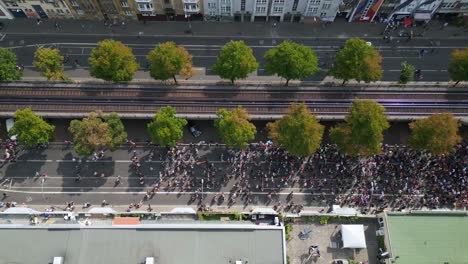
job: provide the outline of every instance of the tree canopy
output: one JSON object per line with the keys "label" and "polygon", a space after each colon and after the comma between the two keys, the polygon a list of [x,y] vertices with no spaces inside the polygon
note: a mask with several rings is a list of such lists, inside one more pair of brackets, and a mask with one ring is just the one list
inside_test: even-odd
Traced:
{"label": "tree canopy", "polygon": [[173,107],[167,106],[159,109],[159,110],[155,115],[152,122],[148,123],[148,130],[152,143],[158,144],[162,146],[175,146],[178,140],[180,140],[183,136],[183,129],[187,122],[185,119],[175,117],[176,111]]}
{"label": "tree canopy", "polygon": [[220,76],[221,78],[230,80],[233,85],[236,79],[244,79],[251,73],[257,69],[259,65],[254,56],[251,48],[246,45],[243,41],[231,41],[226,44],[222,48],[216,62],[212,67],[212,71]]}
{"label": "tree canopy", "polygon": [[246,110],[241,107],[239,107],[231,111],[226,110],[228,109],[221,109],[217,111],[218,119],[215,119],[214,123],[216,128],[219,135],[222,139],[225,144],[231,147],[241,148],[245,148],[248,144],[248,142],[254,139],[257,131],[255,125],[250,122],[250,117]]}
{"label": "tree canopy", "polygon": [[131,81],[135,72],[138,70],[139,66],[132,52],[132,49],[124,45],[122,42],[113,40],[103,40],[97,44],[96,48],[92,49],[91,54],[88,60],[90,67],[90,72],[91,76],[108,81],[120,82],[121,81]]}
{"label": "tree canopy", "polygon": [[30,108],[23,108],[15,111],[14,115],[15,121],[14,125],[9,132],[10,136],[16,135],[18,142],[23,145],[27,147],[31,147],[41,143],[45,143],[49,141],[55,129],[55,126],[49,124],[40,117],[35,114]]}
{"label": "tree canopy", "polygon": [[192,57],[186,49],[182,45],[176,46],[175,42],[167,42],[160,44],[148,53],[147,58],[149,64],[150,76],[157,80],[166,80],[172,77],[177,84],[176,75],[181,75],[184,77],[191,77],[193,73],[192,66]]}
{"label": "tree canopy", "polygon": [[308,156],[314,153],[319,147],[323,136],[324,128],[311,113],[304,104],[292,104],[289,109],[287,114],[280,119],[272,123],[268,123],[267,126],[269,130],[269,135],[275,144],[286,149],[291,153],[298,156]]}
{"label": "tree canopy", "polygon": [[0,81],[11,81],[20,79],[22,76],[22,72],[20,71],[16,68],[17,64],[16,55],[10,50],[4,48],[0,48]]}
{"label": "tree canopy", "polygon": [[34,54],[34,66],[49,80],[62,80],[66,79],[64,72],[64,67],[63,63],[64,57],[60,55],[60,51],[58,49],[46,48],[38,48]]}
{"label": "tree canopy", "polygon": [[406,61],[401,64],[402,68],[400,75],[399,83],[404,84],[405,84],[410,81],[414,80],[415,68],[413,65],[409,64]]}
{"label": "tree canopy", "polygon": [[445,154],[451,152],[456,144],[460,142],[461,138],[458,133],[459,127],[458,119],[455,118],[452,113],[444,113],[440,114],[434,114],[427,118],[415,121],[410,123],[411,135],[410,143],[415,148],[428,150],[435,154]]}
{"label": "tree canopy", "polygon": [[459,83],[461,81],[468,81],[468,48],[464,48],[463,50],[456,49],[452,51],[451,56],[450,62],[448,67],[448,71],[452,80],[456,81],[455,85]]}
{"label": "tree canopy", "polygon": [[284,41],[275,48],[268,50],[265,55],[266,64],[264,69],[270,74],[275,74],[286,79],[286,87],[290,80],[295,79],[307,78],[319,71],[318,63],[318,59],[312,48],[305,47],[304,45],[288,41]]}
{"label": "tree canopy", "polygon": [[73,137],[74,149],[79,155],[90,156],[94,151],[101,150],[108,148],[111,150],[115,150],[118,146],[126,140],[127,135],[124,129],[124,127],[120,119],[116,113],[112,113],[106,116],[100,111],[92,112],[86,117],[81,120],[72,120],[70,124],[69,130]]}
{"label": "tree canopy", "polygon": [[108,128],[109,128],[108,132],[110,139],[110,141],[107,147],[112,151],[114,151],[123,143],[127,140],[127,134],[125,130],[125,128],[120,118],[117,113],[113,112],[110,113],[110,114],[102,116],[103,121],[108,124]]}
{"label": "tree canopy", "polygon": [[364,40],[357,38],[349,38],[346,42],[344,47],[338,51],[334,64],[329,73],[336,78],[343,80],[343,84],[347,81],[351,79],[368,82],[381,80],[383,73],[381,65],[382,58],[376,50]]}
{"label": "tree canopy", "polygon": [[345,122],[334,127],[330,131],[330,136],[333,142],[337,144],[344,152],[351,156],[362,155],[366,156],[380,153],[381,147],[381,143],[383,140],[383,132],[390,127],[385,114],[384,115],[385,108],[376,102],[365,100],[359,100],[355,99],[349,113],[345,118]]}

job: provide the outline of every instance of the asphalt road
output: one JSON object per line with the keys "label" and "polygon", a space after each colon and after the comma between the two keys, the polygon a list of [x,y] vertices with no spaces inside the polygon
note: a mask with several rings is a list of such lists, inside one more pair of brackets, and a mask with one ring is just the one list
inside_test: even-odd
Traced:
{"label": "asphalt road", "polygon": [[[142,159],[142,171],[145,176],[145,186],[140,185],[137,177],[130,167],[131,163],[130,159],[132,152],[126,149],[121,149],[109,154],[101,161],[93,161],[89,160],[83,163],[81,171],[82,178],[81,182],[75,182],[76,176],[75,166],[79,163],[72,160],[74,153],[60,145],[52,145],[46,150],[32,150],[24,151],[18,156],[18,161],[13,163],[9,162],[0,168],[0,191],[8,194],[7,200],[32,205],[63,204],[69,201],[79,203],[89,202],[95,205],[100,204],[103,199],[114,205],[125,205],[139,202],[144,196],[147,189],[159,180],[159,172],[163,165],[157,154],[152,161],[148,160],[148,149],[138,148],[137,153]],[[233,179],[223,185],[216,186],[208,183],[200,167],[195,166],[194,177],[195,188],[185,193],[180,193],[178,188],[162,188],[149,202],[153,205],[158,206],[184,205],[197,204],[197,201],[190,203],[191,194],[197,189],[202,189],[202,177],[204,181],[203,186],[204,203],[210,204],[214,195],[225,191],[227,200],[229,191],[237,180]],[[297,185],[293,188],[285,188],[277,195],[273,195],[273,202],[266,196],[272,185],[263,180],[250,183],[254,185],[264,186],[263,190],[253,191],[253,205],[270,205],[280,200],[285,205],[287,196],[292,190],[296,193],[293,199],[296,204],[304,204],[308,206],[322,206],[326,204],[322,199],[322,192],[330,192],[324,189],[320,190],[300,189]],[[217,169],[215,178],[220,179],[232,169],[228,163],[220,159],[225,149],[221,147],[213,147],[201,146],[198,156],[200,161],[205,160],[212,162]],[[36,172],[47,172],[47,178],[43,181],[41,176],[37,177]],[[243,200],[238,198],[234,206],[246,206]],[[163,187],[167,185],[172,176],[163,179]],[[116,184],[117,174],[122,177],[121,184]],[[162,153],[163,160],[165,151],[159,148],[156,153]],[[227,201],[225,201],[219,206],[228,206]],[[99,173],[95,177],[95,172]]]}
{"label": "asphalt road", "polygon": [[[134,36],[91,35],[53,34],[36,35],[28,34],[7,34],[0,43],[0,46],[14,49],[18,57],[18,62],[28,67],[32,67],[33,54],[37,47],[57,47],[70,55],[70,62],[66,63],[66,68],[73,68],[72,62],[77,59],[82,67],[87,68],[87,59],[96,42],[108,38],[113,38],[121,41],[132,48],[143,70],[146,66],[145,56],[156,44],[167,41],[173,41],[186,47],[193,56],[194,67],[206,68],[208,75],[212,74],[209,69],[215,62],[221,47],[230,39],[225,37],[183,36],[168,37],[164,36],[143,36],[139,38]],[[415,39],[408,42],[403,39],[395,38],[391,43],[387,43],[380,39],[373,38],[369,40],[383,56],[384,80],[391,81],[397,80],[401,68],[400,64],[405,61],[416,66],[417,69],[422,69],[424,81],[448,81],[447,67],[451,51],[455,48],[466,48],[466,39]],[[337,50],[344,45],[345,39],[335,38],[305,39],[294,38],[295,41],[313,48],[317,53],[322,71],[309,80],[322,80],[325,76],[327,70],[332,64]],[[260,63],[257,75],[267,75],[264,70],[264,52],[282,42],[286,38],[244,37],[235,36],[236,40],[241,39],[245,41],[247,45],[251,46],[255,56]],[[426,49],[429,53],[423,56],[419,55],[421,49]]]}

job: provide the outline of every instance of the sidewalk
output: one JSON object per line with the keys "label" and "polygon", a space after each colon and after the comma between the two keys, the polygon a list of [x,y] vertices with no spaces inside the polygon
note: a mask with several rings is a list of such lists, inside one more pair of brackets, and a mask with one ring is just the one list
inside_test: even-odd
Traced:
{"label": "sidewalk", "polygon": [[[103,21],[63,20],[45,20],[38,26],[35,19],[17,19],[10,21],[4,21],[5,29],[0,33],[13,34],[49,34],[98,35],[121,36],[168,36],[232,38],[276,38],[303,39],[336,38],[343,39],[352,37],[373,38],[380,39],[386,24],[374,23],[349,23],[338,17],[334,22],[328,25],[317,23],[311,24],[282,22],[273,27],[272,23],[262,22],[201,22],[195,21],[191,22],[192,34],[184,33],[188,28],[188,22],[165,22],[149,21],[145,24],[138,21],[129,21],[122,25],[110,27],[104,26]],[[461,28],[449,26],[445,28],[441,27],[441,22],[434,19],[429,24],[428,30],[419,36],[425,30],[420,26],[411,28],[414,32],[415,39],[421,38],[426,39],[445,39],[449,38],[468,39],[468,34]],[[56,30],[54,25],[55,21],[59,22],[61,29]]]}
{"label": "sidewalk", "polygon": [[[174,205],[166,206],[154,204],[150,201],[145,203],[142,207],[138,209],[133,208],[130,212],[147,212],[148,204],[151,204],[152,213],[169,212],[176,208],[191,208],[197,211],[199,207],[198,205]],[[239,213],[246,212],[250,212],[256,208],[272,208],[272,206],[262,205],[252,205],[247,207],[239,205],[229,206],[225,205],[223,206],[210,206],[213,212],[222,213],[230,213],[235,212]],[[57,205],[26,205],[26,207],[40,212],[44,212],[52,206],[56,208],[56,211],[65,211],[66,205],[62,204]],[[129,205],[112,205],[112,204],[105,207],[111,208],[119,213],[126,213]],[[304,207],[302,211],[311,211],[318,212],[322,211],[325,212],[329,209],[329,205],[324,207]],[[100,207],[100,205],[93,205],[88,208],[82,208],[82,204],[76,204],[75,212],[86,212],[93,208]],[[0,211],[4,211],[8,208],[2,207]],[[18,203],[17,207],[22,207],[22,205]]]}

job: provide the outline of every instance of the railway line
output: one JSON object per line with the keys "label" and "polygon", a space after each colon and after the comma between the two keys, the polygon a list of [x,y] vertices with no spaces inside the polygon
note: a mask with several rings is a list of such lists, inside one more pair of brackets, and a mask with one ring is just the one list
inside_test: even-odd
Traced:
{"label": "railway line", "polygon": [[346,114],[354,98],[374,100],[382,104],[386,109],[387,114],[393,116],[422,116],[438,112],[451,112],[460,117],[468,118],[468,91],[464,89],[448,89],[441,91],[414,89],[403,91],[399,89],[374,89],[338,88],[330,89],[323,87],[312,89],[301,87],[295,87],[279,89],[275,87],[243,87],[236,89],[220,86],[182,86],[142,87],[106,84],[95,85],[89,84],[79,85],[55,84],[49,87],[45,84],[32,85],[19,83],[15,86],[9,85],[0,88],[0,115],[11,115],[17,108],[30,107],[37,112],[49,116],[69,114],[74,115],[83,115],[98,109],[107,112],[114,111],[124,116],[137,115],[141,117],[150,117],[161,107],[169,105],[175,107],[179,115],[186,116],[212,117],[219,108],[234,108],[238,106],[244,106],[255,119],[264,116],[276,116],[284,114],[291,102],[305,103],[313,113],[319,116],[342,116]]}

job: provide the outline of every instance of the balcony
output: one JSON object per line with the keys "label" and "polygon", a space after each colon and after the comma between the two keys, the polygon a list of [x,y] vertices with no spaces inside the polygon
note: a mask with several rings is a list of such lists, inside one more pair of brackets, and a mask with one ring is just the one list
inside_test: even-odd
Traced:
{"label": "balcony", "polygon": [[183,0],[183,3],[186,4],[198,4],[199,2],[199,0]]}
{"label": "balcony", "polygon": [[138,10],[144,12],[150,12],[154,10],[154,8],[152,4],[138,4],[137,7]]}
{"label": "balcony", "polygon": [[136,3],[152,3],[152,0],[135,0]]}
{"label": "balcony", "polygon": [[198,5],[196,4],[185,4],[183,9],[185,13],[199,13],[200,11],[200,9]]}

